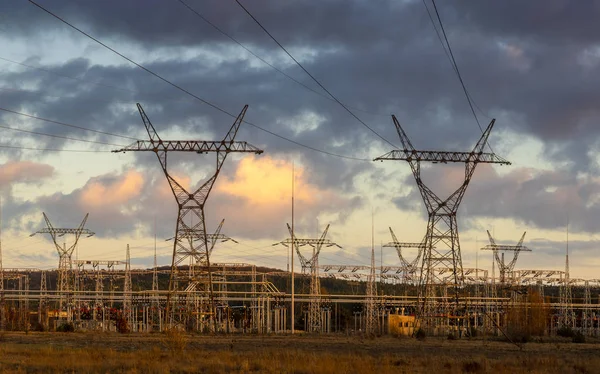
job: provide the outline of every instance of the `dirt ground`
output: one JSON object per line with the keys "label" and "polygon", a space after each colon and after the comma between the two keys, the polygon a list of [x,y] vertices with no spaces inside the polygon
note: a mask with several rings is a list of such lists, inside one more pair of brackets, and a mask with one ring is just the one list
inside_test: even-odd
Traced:
{"label": "dirt ground", "polygon": [[230,336],[185,335],[180,333],[162,334],[64,333],[0,333],[0,373],[112,373],[116,372],[135,373],[248,373],[369,373],[417,373],[437,371],[441,373],[600,373],[600,344],[594,343],[577,344],[559,340],[541,343],[526,343],[520,348],[507,342],[484,340],[453,340],[428,338],[422,341],[411,338],[363,338],[352,336],[262,336],[258,335]]}

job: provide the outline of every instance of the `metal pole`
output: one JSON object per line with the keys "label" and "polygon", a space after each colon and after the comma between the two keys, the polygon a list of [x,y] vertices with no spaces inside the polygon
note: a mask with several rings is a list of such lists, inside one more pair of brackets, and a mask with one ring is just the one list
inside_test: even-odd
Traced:
{"label": "metal pole", "polygon": [[295,299],[294,270],[294,253],[295,245],[294,222],[294,188],[295,166],[293,162],[292,175],[292,215],[291,232],[292,236],[291,255],[291,331],[293,335],[295,332],[295,325],[294,321],[295,317],[295,307],[294,303]]}

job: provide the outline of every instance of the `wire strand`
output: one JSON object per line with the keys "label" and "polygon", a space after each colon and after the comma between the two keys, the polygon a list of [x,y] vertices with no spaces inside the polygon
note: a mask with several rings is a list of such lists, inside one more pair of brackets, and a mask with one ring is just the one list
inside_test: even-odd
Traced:
{"label": "wire strand", "polygon": [[91,129],[76,125],[74,125],[63,122],[52,120],[16,111],[0,107],[0,111],[4,111],[10,113],[23,116],[34,119],[56,124],[67,127],[79,129],[99,134],[111,136],[136,141],[140,139],[132,137],[117,134],[96,130]]}
{"label": "wire strand", "polygon": [[372,128],[363,121],[357,116],[345,105],[339,100],[328,90],[292,55],[287,50],[256,18],[241,4],[239,0],[236,0],[236,2],[255,22],[287,55],[314,81],[334,100],[341,106],[353,117],[374,134],[382,140],[394,148],[399,148],[378,133]]}
{"label": "wire strand", "polygon": [[[204,99],[203,99],[184,88],[170,81],[142,65],[136,62],[95,38],[89,34],[73,25],[67,21],[32,0],[27,0],[31,3],[48,14],[59,20],[73,29],[84,35],[98,44],[109,50],[143,70],[168,84],[216,110],[233,118],[237,118],[237,116]],[[341,155],[312,147],[282,136],[248,121],[244,120],[243,122],[271,135],[299,146],[318,152],[340,158],[359,161],[372,162],[368,159]]]}
{"label": "wire strand", "polygon": [[[188,4],[183,0],[176,0],[179,2],[201,19],[223,35],[231,40],[249,53],[257,59],[276,71],[302,87],[332,102],[337,102],[334,99],[317,91],[296,79],[262,58],[232,36],[224,31]],[[389,116],[389,114],[377,113],[364,110],[346,105],[348,108],[368,114],[380,116]]]}
{"label": "wire strand", "polygon": [[0,144],[0,148],[8,149],[23,150],[33,151],[52,152],[65,152],[88,153],[111,153],[110,149],[106,151],[98,150],[77,150],[65,149],[47,148],[25,147],[21,146],[1,145]]}
{"label": "wire strand", "polygon": [[[484,131],[475,112],[474,107],[467,89],[457,64],[448,38],[435,2],[435,0],[431,0],[443,35],[447,45],[449,54],[451,58],[455,71],[463,89],[463,91],[467,99],[470,109],[481,132],[484,133]],[[489,142],[486,143],[493,154],[493,150]],[[424,3],[428,10],[426,3],[424,2]],[[437,27],[436,30],[437,33]]]}
{"label": "wire strand", "polygon": [[66,136],[51,134],[15,128],[3,125],[0,125],[0,129],[1,128],[8,130],[26,133],[34,135],[45,136],[50,137],[67,140],[83,142],[95,144],[106,145],[120,147],[125,147],[122,145],[111,143],[90,140],[74,138]]}

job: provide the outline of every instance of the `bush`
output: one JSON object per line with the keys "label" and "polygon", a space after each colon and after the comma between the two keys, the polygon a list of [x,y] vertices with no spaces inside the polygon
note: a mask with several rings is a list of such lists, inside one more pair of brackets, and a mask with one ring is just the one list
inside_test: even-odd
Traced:
{"label": "bush", "polygon": [[484,367],[483,366],[480,362],[474,361],[470,361],[463,363],[463,372],[468,373],[477,373],[485,371]]}
{"label": "bush", "polygon": [[32,330],[38,332],[44,332],[45,330],[44,326],[41,324],[37,322],[35,322],[32,327]]}
{"label": "bush", "polygon": [[416,331],[415,336],[415,338],[418,340],[425,340],[426,336],[426,334],[424,330],[420,328]]}
{"label": "bush", "polygon": [[174,355],[179,354],[185,350],[188,343],[187,336],[182,332],[178,330],[174,329],[168,329],[164,333],[163,343],[170,352]]}
{"label": "bush", "polygon": [[478,332],[476,328],[472,326],[466,331],[466,336],[469,337],[477,337]]}
{"label": "bush", "polygon": [[58,332],[74,332],[75,330],[73,323],[69,322],[68,323],[64,323],[58,326],[56,330]]}
{"label": "bush", "polygon": [[116,328],[118,332],[123,334],[125,333],[129,333],[130,331],[130,329],[126,319],[123,317],[118,317],[115,322],[116,324]]}
{"label": "bush", "polygon": [[575,343],[585,343],[586,340],[585,335],[584,335],[580,332],[576,332],[574,336],[572,338],[572,342]]}
{"label": "bush", "polygon": [[575,336],[575,332],[571,327],[567,326],[563,326],[557,330],[557,335],[563,337],[572,338]]}

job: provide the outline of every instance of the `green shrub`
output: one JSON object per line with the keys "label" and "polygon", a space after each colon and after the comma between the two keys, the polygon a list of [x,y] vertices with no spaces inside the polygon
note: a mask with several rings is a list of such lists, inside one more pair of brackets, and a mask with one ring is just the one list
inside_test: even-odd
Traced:
{"label": "green shrub", "polygon": [[418,340],[425,340],[426,336],[426,334],[424,330],[420,328],[416,331],[415,336],[415,338]]}
{"label": "green shrub", "polygon": [[576,332],[572,338],[572,342],[575,343],[585,343],[586,340],[585,335],[584,335],[580,332]]}
{"label": "green shrub", "polygon": [[66,322],[68,323],[64,323],[58,326],[56,330],[58,332],[74,332],[75,330],[74,326],[72,322]]}
{"label": "green shrub", "polygon": [[575,332],[571,327],[567,326],[563,326],[557,330],[557,335],[563,337],[572,338],[575,336]]}
{"label": "green shrub", "polygon": [[118,316],[115,322],[116,324],[116,328],[118,332],[123,334],[125,333],[129,333],[130,331],[130,329],[126,319],[124,317],[120,316],[119,318]]}

